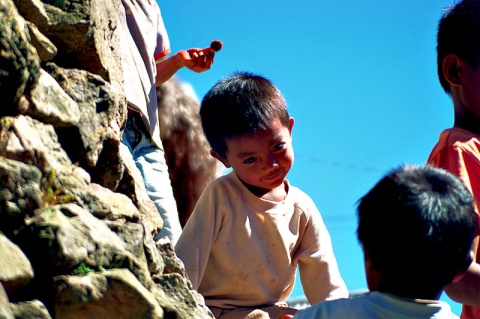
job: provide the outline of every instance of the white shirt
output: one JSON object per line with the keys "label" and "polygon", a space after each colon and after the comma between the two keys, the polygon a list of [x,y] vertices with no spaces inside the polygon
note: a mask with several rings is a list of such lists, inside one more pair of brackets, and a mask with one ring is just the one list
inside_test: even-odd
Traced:
{"label": "white shirt", "polygon": [[294,319],[320,319],[324,318],[347,319],[429,319],[458,319],[459,317],[454,314],[448,304],[442,301],[434,300],[407,300],[379,292],[371,292],[360,296],[349,299],[342,299],[320,303],[300,311],[295,315]]}
{"label": "white shirt", "polygon": [[258,198],[245,187],[234,172],[232,172],[215,180],[205,189],[185,227],[176,246],[176,254],[184,262],[187,273],[195,289],[203,295],[208,306],[229,309],[273,304],[286,301],[293,289],[297,264],[306,297],[312,303],[333,299],[347,297],[348,292],[340,275],[332,247],[330,237],[319,212],[310,197],[296,187],[291,186],[285,181],[289,193],[282,202],[273,202]]}

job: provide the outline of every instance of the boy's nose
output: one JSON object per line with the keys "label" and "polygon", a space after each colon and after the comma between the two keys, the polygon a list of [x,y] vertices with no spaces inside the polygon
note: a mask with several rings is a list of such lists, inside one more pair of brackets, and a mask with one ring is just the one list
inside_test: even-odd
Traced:
{"label": "boy's nose", "polygon": [[274,166],[272,165],[278,164],[278,161],[275,155],[271,154],[268,156],[267,157],[267,167]]}

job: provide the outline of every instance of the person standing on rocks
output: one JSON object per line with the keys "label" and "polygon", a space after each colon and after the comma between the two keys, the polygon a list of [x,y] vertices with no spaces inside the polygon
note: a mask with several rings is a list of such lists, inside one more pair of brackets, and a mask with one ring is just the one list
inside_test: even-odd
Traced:
{"label": "person standing on rocks", "polygon": [[157,208],[164,222],[164,226],[155,239],[167,236],[174,245],[179,237],[182,230],[180,225],[177,207],[173,194],[160,133],[157,105],[156,87],[168,80],[179,70],[184,67],[198,73],[209,70],[214,60],[215,50],[209,47],[204,49],[194,48],[180,51],[170,56],[170,44],[158,4],[153,0],[123,0],[119,10],[119,20],[116,32],[120,40],[121,57],[124,76],[124,87],[128,105],[128,119],[122,138],[122,144],[128,148],[134,160],[144,179],[147,192]]}

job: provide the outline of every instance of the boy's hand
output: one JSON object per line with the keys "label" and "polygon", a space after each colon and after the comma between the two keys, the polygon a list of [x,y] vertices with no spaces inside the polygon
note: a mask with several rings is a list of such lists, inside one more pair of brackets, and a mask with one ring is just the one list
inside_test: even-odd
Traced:
{"label": "boy's hand", "polygon": [[175,57],[180,65],[184,66],[193,71],[199,73],[209,70],[214,61],[215,51],[211,48],[206,48],[202,49],[196,48],[190,48],[192,49],[183,50],[178,52]]}

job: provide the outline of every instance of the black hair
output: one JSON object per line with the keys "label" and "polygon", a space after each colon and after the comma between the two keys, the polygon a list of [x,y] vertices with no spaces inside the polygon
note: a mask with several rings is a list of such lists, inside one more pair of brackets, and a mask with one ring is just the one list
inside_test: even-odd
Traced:
{"label": "black hair", "polygon": [[220,156],[225,158],[227,150],[226,147],[226,139],[238,137],[244,134],[255,133],[259,130],[264,130],[268,128],[274,119],[278,117],[284,126],[289,127],[289,115],[285,101],[280,91],[275,87],[271,81],[259,75],[246,72],[235,72],[234,74],[216,83],[207,93],[201,102],[200,115],[204,132],[213,150]]}
{"label": "black hair", "polygon": [[357,211],[358,215],[358,226],[357,233],[358,239],[369,256],[375,270],[383,271],[383,284],[391,289],[411,289],[419,291],[440,292],[446,284],[450,283],[454,276],[466,270],[471,263],[470,250],[475,234],[476,217],[473,205],[473,197],[459,179],[445,170],[429,166],[404,166],[392,171],[377,183],[365,196],[360,199]]}
{"label": "black hair", "polygon": [[443,60],[449,54],[455,54],[460,59],[465,61],[473,68],[477,67],[480,61],[480,0],[464,0],[446,9],[444,14],[439,22],[437,37],[437,70],[440,82],[445,92],[450,93],[450,87],[449,83],[445,78],[443,72]]}

